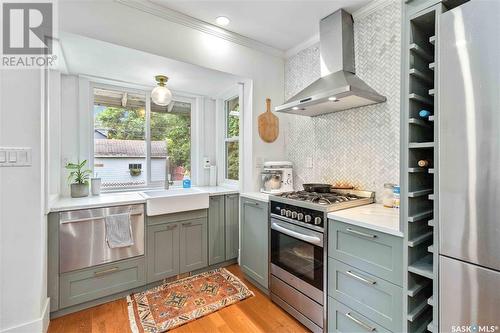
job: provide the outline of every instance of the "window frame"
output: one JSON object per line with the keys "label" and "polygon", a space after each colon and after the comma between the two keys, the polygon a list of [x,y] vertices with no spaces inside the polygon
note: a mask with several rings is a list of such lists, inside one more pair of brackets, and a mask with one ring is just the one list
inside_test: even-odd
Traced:
{"label": "window frame", "polygon": [[[94,104],[94,89],[106,89],[129,93],[137,93],[145,95],[145,111],[146,115],[145,128],[145,138],[146,148],[145,165],[143,169],[146,174],[146,184],[144,185],[121,187],[109,187],[103,188],[102,192],[121,192],[151,189],[156,189],[164,187],[165,181],[151,181],[151,120],[151,90],[155,87],[148,87],[131,84],[121,85],[108,83],[108,79],[104,82],[94,81],[90,81],[88,94],[90,103],[89,104],[90,123],[89,130],[90,137],[89,152],[89,168],[95,175],[94,164],[94,118],[93,114]],[[184,93],[179,93],[171,90],[173,96],[172,100],[189,103],[191,104],[190,125],[191,132],[190,137],[191,144],[190,155],[191,166],[190,171],[192,183],[196,185],[196,180],[193,179],[193,168],[196,162],[194,143],[198,142],[194,128],[195,124],[195,119],[199,112],[197,96]],[[172,187],[182,187],[182,181],[175,181]]]}
{"label": "window frame", "polygon": [[[219,137],[217,146],[218,154],[217,152],[218,176],[218,181],[219,185],[234,187],[239,187],[242,175],[242,149],[243,127],[243,115],[244,111],[242,93],[238,85],[223,94],[221,94],[217,100],[217,114],[218,114],[216,127],[219,134]],[[240,113],[239,118],[239,135],[236,137],[228,137],[227,132],[228,124],[228,118],[226,115],[226,102],[235,98],[239,98]],[[227,163],[226,144],[229,142],[238,142],[239,160],[238,180],[228,179],[227,176]]]}

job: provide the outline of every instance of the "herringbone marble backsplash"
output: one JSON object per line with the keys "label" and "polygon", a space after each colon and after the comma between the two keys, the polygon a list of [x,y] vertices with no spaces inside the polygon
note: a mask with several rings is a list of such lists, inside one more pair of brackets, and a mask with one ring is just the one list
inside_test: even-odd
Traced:
{"label": "herringbone marble backsplash", "polygon": [[[329,114],[312,118],[292,115],[287,116],[288,124],[285,135],[287,158],[294,163],[295,188],[301,189],[304,182],[348,182],[358,188],[376,191],[378,201],[385,182],[399,183],[400,77],[400,67],[401,1],[393,0],[390,4],[356,21],[354,25],[356,74],[387,99],[385,103]],[[320,60],[319,43],[298,53],[285,62],[285,99],[289,98],[320,77]],[[307,158],[312,158],[313,168],[307,168]]]}

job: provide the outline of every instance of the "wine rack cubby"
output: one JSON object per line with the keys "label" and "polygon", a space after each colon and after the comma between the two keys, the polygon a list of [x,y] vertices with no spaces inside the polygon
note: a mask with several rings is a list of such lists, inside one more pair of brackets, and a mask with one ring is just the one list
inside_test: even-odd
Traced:
{"label": "wine rack cubby", "polygon": [[436,198],[437,180],[437,145],[438,134],[435,122],[439,114],[437,99],[439,95],[437,88],[438,71],[437,54],[437,31],[439,15],[444,9],[442,4],[438,3],[416,11],[407,11],[405,17],[405,29],[406,35],[403,39],[406,44],[403,69],[405,83],[403,88],[404,104],[403,115],[404,129],[402,133],[403,178],[404,198],[402,215],[405,232],[405,303],[403,328],[408,332],[437,332],[438,311],[436,306],[438,281],[437,276],[438,251],[433,250],[437,247],[438,234],[437,225],[434,220],[437,216],[437,202]]}

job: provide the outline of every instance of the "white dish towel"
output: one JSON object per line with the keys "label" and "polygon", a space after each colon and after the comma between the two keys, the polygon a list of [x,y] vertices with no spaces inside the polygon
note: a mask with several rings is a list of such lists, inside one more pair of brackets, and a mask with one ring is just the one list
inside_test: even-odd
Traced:
{"label": "white dish towel", "polygon": [[105,222],[106,234],[106,240],[110,248],[116,248],[127,247],[133,245],[134,241],[132,236],[132,232],[130,212],[125,213],[110,215],[106,216]]}

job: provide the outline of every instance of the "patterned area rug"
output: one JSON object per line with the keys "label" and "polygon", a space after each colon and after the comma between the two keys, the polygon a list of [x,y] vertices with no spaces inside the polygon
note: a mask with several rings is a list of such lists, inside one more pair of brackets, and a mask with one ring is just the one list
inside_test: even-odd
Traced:
{"label": "patterned area rug", "polygon": [[239,279],[224,268],[214,270],[161,285],[143,292],[133,294],[127,297],[130,327],[133,333],[157,333],[164,332],[199,318],[254,295]]}

